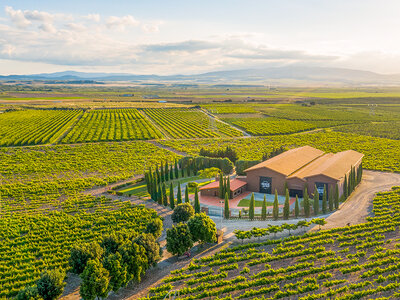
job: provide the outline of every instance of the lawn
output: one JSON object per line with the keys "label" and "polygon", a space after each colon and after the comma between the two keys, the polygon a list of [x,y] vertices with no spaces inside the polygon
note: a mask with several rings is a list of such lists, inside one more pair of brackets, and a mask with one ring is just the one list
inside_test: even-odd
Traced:
{"label": "lawn", "polygon": [[[249,207],[250,201],[250,199],[241,199],[237,206],[240,207]],[[257,200],[255,200],[255,207],[262,207],[263,201]],[[266,205],[269,206],[273,206],[273,202],[267,201],[266,200]]]}

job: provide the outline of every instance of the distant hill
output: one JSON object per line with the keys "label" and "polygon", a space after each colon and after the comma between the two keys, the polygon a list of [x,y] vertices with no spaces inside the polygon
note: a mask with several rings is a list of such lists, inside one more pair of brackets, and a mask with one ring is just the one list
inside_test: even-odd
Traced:
{"label": "distant hill", "polygon": [[320,84],[389,84],[400,84],[400,74],[385,75],[367,71],[340,68],[320,67],[294,66],[285,66],[283,67],[276,67],[233,70],[211,72],[194,75],[171,75],[167,76],[153,75],[139,75],[123,73],[90,73],[70,71],[27,75],[16,75],[0,76],[0,80],[4,81],[21,80],[36,80],[47,81],[52,80],[56,81],[79,80],[114,81],[151,82],[180,82],[220,84],[236,82],[236,83],[275,84],[315,83]]}

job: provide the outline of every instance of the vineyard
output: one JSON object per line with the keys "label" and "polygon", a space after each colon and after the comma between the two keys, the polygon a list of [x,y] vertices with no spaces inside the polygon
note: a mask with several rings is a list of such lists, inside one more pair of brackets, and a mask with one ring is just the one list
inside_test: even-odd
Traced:
{"label": "vineyard", "polygon": [[214,150],[224,148],[229,146],[236,150],[240,159],[255,160],[261,159],[264,154],[282,146],[291,147],[309,145],[327,152],[337,152],[352,149],[364,154],[363,167],[367,169],[383,171],[400,172],[400,163],[398,154],[400,147],[400,141],[354,134],[325,131],[312,133],[288,135],[240,139],[226,139],[178,140],[174,141],[170,140],[160,142],[164,145],[169,146],[192,155],[196,155],[202,147],[208,150]]}
{"label": "vineyard", "polygon": [[162,137],[161,133],[136,109],[108,109],[104,110],[93,110],[85,113],[79,121],[67,135],[63,138],[62,143],[78,143],[87,142],[110,141],[135,140],[142,140],[153,139]]}
{"label": "vineyard", "polygon": [[241,132],[224,123],[214,120],[214,121],[203,112],[193,109],[145,109],[146,114],[172,138],[194,138],[242,136]]}
{"label": "vineyard", "polygon": [[345,132],[355,133],[365,135],[385,138],[400,140],[400,122],[390,122],[390,124],[386,122],[372,122],[370,123],[365,123],[342,126],[335,128],[336,131]]}
{"label": "vineyard", "polygon": [[395,188],[391,191],[380,193],[374,200],[374,217],[369,217],[367,223],[321,231],[312,231],[303,235],[289,236],[284,239],[269,239],[262,241],[258,239],[253,242],[228,248],[211,256],[195,259],[185,268],[172,271],[170,275],[163,279],[163,283],[151,289],[149,295],[142,299],[162,299],[171,291],[179,295],[180,300],[205,299],[303,299],[336,299],[345,300],[366,298],[395,299],[400,298],[400,254],[398,234],[400,201],[400,188]]}
{"label": "vineyard", "polygon": [[69,128],[82,113],[82,111],[78,110],[19,110],[0,114],[0,146],[15,146],[40,144],[55,143],[67,128]]}

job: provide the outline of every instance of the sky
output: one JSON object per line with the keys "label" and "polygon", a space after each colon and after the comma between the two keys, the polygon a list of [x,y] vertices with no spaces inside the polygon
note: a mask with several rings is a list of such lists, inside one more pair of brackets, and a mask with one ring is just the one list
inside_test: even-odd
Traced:
{"label": "sky", "polygon": [[167,75],[172,74],[196,74],[212,71],[267,67],[295,64],[313,66],[338,67],[371,71],[385,74],[400,73],[400,1],[396,0],[192,0],[115,0],[111,1],[73,0],[66,1],[32,0],[18,1],[0,0],[0,74],[32,74],[70,70],[89,72],[102,72]]}

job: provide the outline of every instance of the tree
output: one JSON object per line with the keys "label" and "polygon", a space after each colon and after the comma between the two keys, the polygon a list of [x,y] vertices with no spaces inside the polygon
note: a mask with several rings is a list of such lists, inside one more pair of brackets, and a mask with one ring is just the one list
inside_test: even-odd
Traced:
{"label": "tree", "polygon": [[188,186],[186,184],[185,191],[185,203],[190,203],[189,194]]}
{"label": "tree", "polygon": [[182,164],[180,162],[181,176],[183,179],[185,176],[185,171],[183,170],[185,170]]}
{"label": "tree", "polygon": [[299,204],[298,195],[296,194],[295,209],[295,218],[298,218],[299,214],[299,209],[300,211]]}
{"label": "tree", "polygon": [[182,202],[182,195],[180,182],[178,181],[177,196],[177,204],[183,203]]}
{"label": "tree", "polygon": [[285,199],[283,211],[283,219],[287,220],[288,218],[289,220],[290,209],[289,196],[289,192],[287,188],[286,187],[285,194]]}
{"label": "tree", "polygon": [[343,191],[344,199],[347,199],[348,195],[347,192],[348,194],[347,183],[347,174],[345,174],[345,176],[343,184]]}
{"label": "tree", "polygon": [[127,266],[127,281],[135,280],[136,282],[140,282],[142,275],[144,275],[149,265],[148,263],[148,259],[146,254],[146,250],[143,246],[136,243],[130,240],[126,240],[120,247],[118,251],[121,254],[123,263]]}
{"label": "tree", "polygon": [[45,300],[53,300],[58,298],[63,292],[65,285],[64,279],[66,274],[62,269],[56,269],[51,271],[47,271],[41,274],[41,276],[37,282],[37,290],[39,295]]}
{"label": "tree", "polygon": [[93,242],[88,244],[77,245],[71,249],[71,252],[69,260],[69,264],[71,267],[71,272],[78,274],[82,273],[89,259],[99,259],[103,254],[103,250],[97,242]]}
{"label": "tree", "polygon": [[274,220],[278,220],[279,214],[279,209],[278,196],[276,188],[275,190],[275,196],[273,206],[273,218]]}
{"label": "tree", "polygon": [[37,286],[36,285],[34,286],[27,286],[19,291],[16,297],[17,300],[39,300],[40,298],[37,290]]}
{"label": "tree", "polygon": [[269,225],[268,229],[269,233],[273,233],[274,234],[274,238],[276,238],[276,234],[279,232],[283,231],[283,227],[282,229],[281,226],[273,225]]}
{"label": "tree", "polygon": [[169,192],[170,190],[169,203],[172,210],[173,208],[174,210],[175,206],[174,191],[172,181],[170,184],[170,188]]}
{"label": "tree", "polygon": [[266,220],[267,211],[266,202],[266,196],[264,193],[264,198],[262,206],[261,217],[262,220]]}
{"label": "tree", "polygon": [[307,219],[310,215],[310,205],[308,193],[307,187],[304,188],[303,197],[304,197],[303,200],[303,204],[305,217],[307,217]]}
{"label": "tree", "polygon": [[183,203],[176,206],[171,216],[172,221],[175,223],[185,222],[189,220],[195,213],[195,211],[192,206],[188,203]]}
{"label": "tree", "polygon": [[224,191],[224,184],[223,180],[222,171],[219,175],[219,198],[223,199],[225,194]]}
{"label": "tree", "polygon": [[230,184],[230,177],[228,176],[226,180],[226,188],[225,193],[228,193],[229,198],[231,197]]}
{"label": "tree", "polygon": [[164,170],[161,163],[160,172],[161,182],[165,182],[165,179]]}
{"label": "tree", "polygon": [[118,249],[121,242],[120,238],[114,233],[111,233],[111,234],[104,236],[100,245],[100,247],[104,249],[105,255],[107,255],[111,253],[116,253]]}
{"label": "tree", "polygon": [[199,241],[201,243],[209,243],[216,242],[216,225],[214,221],[204,213],[196,213],[193,217],[189,219],[188,224],[187,222],[192,238],[193,242]]}
{"label": "tree", "polygon": [[328,203],[329,211],[333,211],[334,209],[334,204],[333,189],[331,189],[333,188],[329,189],[329,201]]}
{"label": "tree", "polygon": [[127,284],[127,267],[123,262],[122,257],[120,253],[116,252],[115,254],[110,254],[105,258],[104,263],[104,268],[108,271],[110,276],[109,283],[109,289],[115,291],[113,292],[117,292],[119,289]]}
{"label": "tree", "polygon": [[339,207],[339,191],[338,184],[336,184],[335,189],[335,197],[334,201],[335,209],[338,209]]}
{"label": "tree", "polygon": [[80,289],[80,296],[85,300],[93,300],[98,297],[105,298],[110,290],[109,285],[110,280],[109,276],[110,276],[109,272],[104,268],[98,259],[88,261],[87,265],[81,276],[82,281]]}
{"label": "tree", "polygon": [[164,205],[164,206],[168,206],[168,200],[166,186],[165,182],[163,182],[162,187],[162,200],[159,201],[163,203],[160,203]]}
{"label": "tree", "polygon": [[251,196],[249,207],[249,218],[250,220],[254,220],[254,216],[255,212],[254,213],[255,208],[255,204],[254,193],[252,193]]}
{"label": "tree", "polygon": [[160,246],[153,235],[144,233],[141,234],[135,238],[133,242],[138,244],[139,245],[143,246],[146,251],[146,255],[148,260],[148,265],[151,266],[155,266],[160,259],[161,259],[160,254]]}
{"label": "tree", "polygon": [[200,178],[205,178],[203,179],[215,177],[222,172],[221,171],[220,169],[215,167],[210,167],[212,168],[207,168],[203,170],[200,170],[199,173]]}
{"label": "tree", "polygon": [[230,217],[229,199],[227,192],[225,195],[224,206],[224,215],[225,219],[229,219]]}
{"label": "tree", "polygon": [[322,210],[323,214],[326,214],[327,212],[327,194],[326,185],[324,185],[323,193],[322,206]]}
{"label": "tree", "polygon": [[156,201],[161,205],[166,204],[162,201],[164,201],[163,196],[162,186],[161,186],[159,182],[157,185],[156,192]]}
{"label": "tree", "polygon": [[165,165],[165,172],[164,170],[165,181],[169,181],[169,170],[168,163],[166,160]]}
{"label": "tree", "polygon": [[176,225],[173,225],[172,228],[167,229],[166,245],[167,251],[174,255],[181,255],[187,251],[193,246],[193,242],[191,234],[188,225],[184,223],[180,223]]}
{"label": "tree", "polygon": [[319,196],[320,196],[317,188],[315,184],[314,189],[314,196],[313,203],[314,201],[313,205],[314,215],[318,215],[319,213]]}
{"label": "tree", "polygon": [[157,180],[160,184],[162,181],[162,180],[159,170],[158,165],[156,168],[156,174]]}
{"label": "tree", "polygon": [[159,218],[155,218],[157,219],[154,219],[150,222],[147,224],[146,228],[145,233],[149,233],[151,234],[157,239],[161,236],[163,229],[163,223],[161,219]]}
{"label": "tree", "polygon": [[179,177],[179,173],[177,161],[175,158],[174,167],[174,174],[176,179],[180,178]]}
{"label": "tree", "polygon": [[321,226],[323,226],[327,223],[324,218],[315,218],[314,220],[313,218],[311,222],[315,224],[319,225],[319,230],[321,230]]}
{"label": "tree", "polygon": [[171,181],[172,180],[174,179],[174,174],[173,169],[171,164],[170,171],[169,177]]}
{"label": "tree", "polygon": [[200,205],[198,192],[198,188],[196,185],[195,189],[194,200],[194,207],[195,213],[200,213]]}

